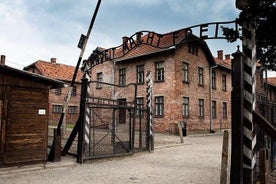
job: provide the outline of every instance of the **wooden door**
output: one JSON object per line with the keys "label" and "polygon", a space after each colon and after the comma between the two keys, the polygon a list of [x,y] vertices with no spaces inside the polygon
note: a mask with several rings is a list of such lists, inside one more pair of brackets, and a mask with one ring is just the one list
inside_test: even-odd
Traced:
{"label": "wooden door", "polygon": [[123,107],[126,105],[126,99],[119,99],[119,104],[121,107],[119,110],[119,124],[125,124],[126,122],[126,108]]}

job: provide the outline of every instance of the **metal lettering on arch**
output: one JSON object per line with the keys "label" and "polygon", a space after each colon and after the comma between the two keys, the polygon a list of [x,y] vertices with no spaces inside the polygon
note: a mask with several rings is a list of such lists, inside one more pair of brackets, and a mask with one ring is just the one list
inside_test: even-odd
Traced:
{"label": "metal lettering on arch", "polygon": [[[240,30],[236,20],[232,21],[222,22],[216,22],[201,24],[184,28],[167,34],[161,34],[150,31],[140,31],[136,33],[129,37],[124,37],[121,45],[107,49],[103,49],[97,48],[99,49],[94,50],[88,59],[90,67],[97,65],[109,60],[114,60],[119,59],[125,56],[129,52],[140,45],[144,44],[145,45],[149,45],[156,48],[165,49],[169,48],[176,45],[176,39],[180,33],[184,34],[185,39],[194,32],[198,32],[200,36],[196,39],[204,39],[202,40],[211,39],[225,39],[229,42],[233,42],[240,38],[239,30]],[[166,42],[167,36],[171,36],[172,43],[168,45]]]}

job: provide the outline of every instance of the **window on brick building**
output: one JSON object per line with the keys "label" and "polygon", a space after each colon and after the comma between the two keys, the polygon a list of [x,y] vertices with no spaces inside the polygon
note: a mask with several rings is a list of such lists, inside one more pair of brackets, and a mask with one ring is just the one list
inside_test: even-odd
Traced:
{"label": "window on brick building", "polygon": [[184,82],[188,83],[189,81],[189,76],[188,78],[189,74],[189,64],[184,62],[183,65],[183,82]]}
{"label": "window on brick building", "polygon": [[204,100],[203,99],[199,99],[198,102],[198,106],[199,110],[198,113],[200,114],[198,114],[200,118],[203,118],[204,116]]}
{"label": "window on brick building", "polygon": [[55,91],[55,95],[59,95],[57,96],[61,95],[62,89],[60,88],[56,88]]}
{"label": "window on brick building", "polygon": [[68,113],[71,114],[76,114],[77,112],[78,106],[68,106]]}
{"label": "window on brick building", "polygon": [[144,84],[144,65],[141,65],[137,66],[137,83],[140,84]]}
{"label": "window on brick building", "polygon": [[158,81],[164,81],[164,62],[159,62],[155,64],[155,70],[156,68],[155,76],[155,80]]}
{"label": "window on brick building", "polygon": [[211,105],[212,111],[212,118],[216,118],[217,117],[216,108],[216,101],[212,101]]}
{"label": "window on brick building", "polygon": [[212,71],[212,89],[216,89],[216,72],[214,71]]}
{"label": "window on brick building", "polygon": [[227,82],[226,79],[227,81],[227,76],[224,74],[222,74],[222,90],[225,91],[227,90]]}
{"label": "window on brick building", "polygon": [[52,108],[53,113],[62,113],[62,105],[53,105]]}
{"label": "window on brick building", "polygon": [[222,103],[223,107],[223,118],[226,119],[227,117],[227,103],[225,102]]}
{"label": "window on brick building", "polygon": [[140,97],[136,99],[137,101],[137,110],[136,115],[138,116],[142,115],[141,116],[143,115],[143,110],[142,112],[144,105],[144,99],[142,96],[140,99]]}
{"label": "window on brick building", "polygon": [[183,117],[189,117],[189,97],[183,97]]}
{"label": "window on brick building", "polygon": [[119,85],[124,86],[126,85],[126,69],[124,68],[120,69],[119,70]]}
{"label": "window on brick building", "polygon": [[164,97],[162,96],[158,96],[160,97],[155,97],[155,116],[158,117],[163,117],[164,115]]}
{"label": "window on brick building", "polygon": [[97,82],[99,83],[96,84],[96,88],[99,89],[103,88],[102,87],[102,83],[100,82],[103,82],[103,74],[104,73],[101,72],[97,73]]}
{"label": "window on brick building", "polygon": [[188,50],[189,53],[193,55],[196,55],[197,57],[198,53],[198,46],[197,45],[193,43],[189,43]]}
{"label": "window on brick building", "polygon": [[71,96],[76,96],[77,92],[77,86],[73,86]]}
{"label": "window on brick building", "polygon": [[198,85],[200,86],[204,86],[204,69],[202,67],[198,67]]}

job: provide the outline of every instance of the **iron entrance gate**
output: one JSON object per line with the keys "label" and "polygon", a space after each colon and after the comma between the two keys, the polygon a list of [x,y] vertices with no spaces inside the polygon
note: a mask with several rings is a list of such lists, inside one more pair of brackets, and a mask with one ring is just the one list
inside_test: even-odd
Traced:
{"label": "iron entrance gate", "polygon": [[[95,82],[93,81],[89,83],[88,87],[94,97],[90,96],[86,98],[86,111],[84,127],[84,144],[83,159],[89,159],[132,154],[137,151],[146,150],[148,147],[148,132],[149,128],[148,114],[148,110],[144,109],[143,105],[139,105],[137,109],[137,101],[136,94],[137,88],[136,84],[132,84],[124,86],[119,86],[111,84]],[[127,93],[118,95],[119,93],[123,93],[126,91]],[[113,96],[117,93],[117,97]],[[119,89],[124,88],[124,91]],[[108,98],[109,94],[111,98]]]}

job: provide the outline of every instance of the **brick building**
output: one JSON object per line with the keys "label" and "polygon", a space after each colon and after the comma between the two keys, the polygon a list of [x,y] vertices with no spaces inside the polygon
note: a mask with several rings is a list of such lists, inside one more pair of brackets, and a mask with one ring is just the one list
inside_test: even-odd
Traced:
{"label": "brick building", "polygon": [[[226,128],[230,128],[231,118],[231,74],[230,55],[223,56],[223,51],[218,51],[218,56],[214,59],[206,43],[195,36],[191,34],[187,34],[186,30],[179,30],[162,35],[151,32],[144,33],[138,32],[131,37],[123,37],[123,44],[119,47],[108,49],[98,48],[94,50],[89,59],[92,63],[93,53],[102,52],[107,53],[96,62],[102,63],[93,65],[91,76],[92,80],[109,83],[117,84],[123,86],[132,83],[138,83],[137,96],[137,102],[138,106],[146,106],[146,90],[145,75],[149,70],[152,74],[153,82],[154,130],[157,132],[177,132],[177,122],[187,122],[187,131],[201,131],[208,132]],[[90,89],[95,97],[104,95],[118,99],[124,99],[129,102],[133,97],[133,92],[128,88],[113,88],[111,92],[102,87]]]}
{"label": "brick building", "polygon": [[263,75],[266,73],[264,68],[260,66],[257,67],[256,76],[256,110],[268,120],[275,125],[276,125],[276,77],[267,78],[267,77]]}
{"label": "brick building", "polygon": [[[71,80],[72,80],[75,68],[74,66],[64,65],[66,64],[61,64],[56,62],[56,58],[51,58],[51,61],[45,61],[39,60],[24,68],[24,70],[44,76],[50,78],[59,80],[65,82],[65,87],[50,90],[49,95],[49,125],[57,125],[60,118],[60,114],[62,113],[62,107],[65,98],[68,92]],[[81,86],[81,72],[79,71],[76,79],[76,83],[73,88],[72,96],[71,96],[66,114],[64,119],[66,122],[71,124],[76,122],[78,118],[79,114],[79,105]]]}

